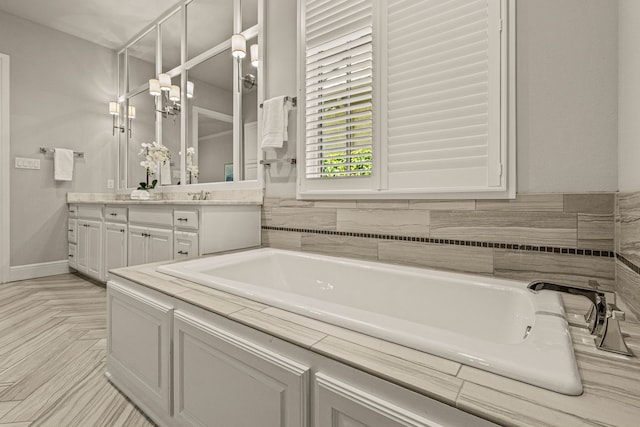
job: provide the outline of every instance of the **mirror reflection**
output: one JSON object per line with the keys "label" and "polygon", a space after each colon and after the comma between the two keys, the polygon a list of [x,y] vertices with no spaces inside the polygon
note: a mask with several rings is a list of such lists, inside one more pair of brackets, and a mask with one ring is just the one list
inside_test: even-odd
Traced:
{"label": "mirror reflection", "polygon": [[133,90],[139,86],[145,84],[151,78],[155,77],[156,43],[156,36],[157,32],[154,28],[129,47],[127,48],[128,70],[128,87],[125,92]]}
{"label": "mirror reflection", "polygon": [[223,42],[229,38],[233,32],[233,1],[225,0],[195,0],[187,5],[187,60],[191,59],[211,48]]}
{"label": "mirror reflection", "polygon": [[[169,149],[171,157],[169,168],[165,167],[161,172],[163,176],[160,184],[165,185],[177,184],[179,181],[180,166],[179,161],[179,154],[181,142],[181,113],[177,114],[162,114],[162,144]],[[181,82],[181,78],[178,74],[171,79],[171,84],[179,86]],[[177,174],[173,173],[177,170]]]}
{"label": "mirror reflection", "polygon": [[[257,88],[259,83],[257,80],[257,68],[251,64],[250,60],[245,59],[242,62],[241,74],[242,78],[242,124],[243,128],[242,137],[242,155],[241,157],[243,166],[242,179],[247,180],[253,180],[257,179],[257,145],[258,141],[257,128],[257,119],[258,105]],[[247,42],[248,51],[253,44],[257,44],[257,39]]]}
{"label": "mirror reflection", "polygon": [[[225,50],[191,69],[188,73],[189,80],[193,82],[195,89],[194,97],[189,100],[188,106],[191,125],[186,145],[194,149],[193,164],[199,170],[198,183],[213,182],[222,182],[227,180],[224,174],[224,164],[233,163],[233,134],[232,130],[233,106],[233,60],[229,50]],[[191,183],[196,183],[192,172]],[[202,138],[203,144],[199,145]]]}
{"label": "mirror reflection", "polygon": [[163,72],[167,72],[179,66],[181,62],[181,30],[182,26],[181,19],[181,13],[179,10],[166,20],[160,25],[160,29],[162,37],[162,68]]}
{"label": "mirror reflection", "polygon": [[127,145],[128,166],[127,173],[127,187],[132,188],[137,188],[140,182],[147,182],[146,170],[139,165],[143,158],[139,154],[141,150],[141,144],[155,141],[155,104],[154,99],[145,91],[134,96],[129,99],[129,106],[135,107],[135,119],[130,120],[131,126],[130,135],[126,135]]}

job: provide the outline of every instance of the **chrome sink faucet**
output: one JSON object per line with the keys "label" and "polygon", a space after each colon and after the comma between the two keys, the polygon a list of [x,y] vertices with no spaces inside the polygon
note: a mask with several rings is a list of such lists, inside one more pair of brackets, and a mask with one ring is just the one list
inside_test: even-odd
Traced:
{"label": "chrome sink faucet", "polygon": [[209,197],[211,193],[210,192],[206,192],[203,190],[199,191],[201,192],[197,192],[191,193],[193,192],[186,193],[189,195],[188,196],[192,197],[192,200],[208,200]]}
{"label": "chrome sink faucet", "polygon": [[543,290],[548,290],[583,296],[589,299],[592,303],[592,307],[585,316],[585,321],[588,321],[590,333],[596,335],[595,342],[597,348],[602,350],[630,356],[632,355],[625,342],[619,324],[619,320],[624,320],[625,313],[619,309],[616,305],[607,303],[605,294],[597,289],[597,281],[588,281],[594,288],[575,286],[545,281],[533,281],[528,286],[529,289],[535,292]]}

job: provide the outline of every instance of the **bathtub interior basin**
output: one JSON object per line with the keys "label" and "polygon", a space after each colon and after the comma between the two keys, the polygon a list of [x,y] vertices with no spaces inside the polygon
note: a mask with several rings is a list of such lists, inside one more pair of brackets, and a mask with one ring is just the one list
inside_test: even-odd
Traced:
{"label": "bathtub interior basin", "polygon": [[546,291],[536,293],[527,289],[525,282],[474,275],[409,267],[267,248],[180,262],[159,267],[157,271],[366,334],[564,394],[581,395],[582,388],[562,303],[558,294]]}

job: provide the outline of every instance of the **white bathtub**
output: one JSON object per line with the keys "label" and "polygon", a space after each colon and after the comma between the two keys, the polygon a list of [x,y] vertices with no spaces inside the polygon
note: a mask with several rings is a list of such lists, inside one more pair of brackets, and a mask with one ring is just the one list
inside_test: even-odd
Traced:
{"label": "white bathtub", "polygon": [[383,339],[564,394],[579,395],[583,391],[559,294],[550,292],[535,293],[527,289],[525,282],[348,259],[267,248],[182,262],[158,267],[161,272]]}

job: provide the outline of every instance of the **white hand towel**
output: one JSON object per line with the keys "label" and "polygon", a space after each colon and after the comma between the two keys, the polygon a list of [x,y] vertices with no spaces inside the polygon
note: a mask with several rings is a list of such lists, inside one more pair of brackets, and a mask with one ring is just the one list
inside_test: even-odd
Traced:
{"label": "white hand towel", "polygon": [[289,103],[285,101],[286,96],[280,96],[265,101],[263,104],[263,126],[261,148],[282,148],[285,141],[288,141],[288,115],[290,108]]}
{"label": "white hand towel", "polygon": [[73,174],[74,160],[74,154],[73,150],[59,148],[55,148],[54,153],[54,177],[56,181],[72,181]]}
{"label": "white hand towel", "polygon": [[171,169],[169,160],[164,162],[161,162],[160,171],[160,184],[163,185],[171,185]]}

